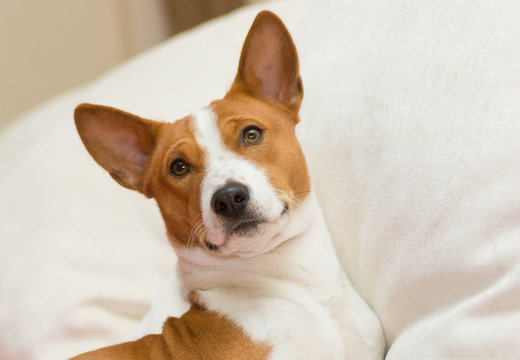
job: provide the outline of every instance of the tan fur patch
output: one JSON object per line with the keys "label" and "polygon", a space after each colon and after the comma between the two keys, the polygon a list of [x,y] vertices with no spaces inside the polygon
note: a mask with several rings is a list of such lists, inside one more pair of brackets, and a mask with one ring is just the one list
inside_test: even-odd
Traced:
{"label": "tan fur patch", "polygon": [[71,360],[99,360],[103,359],[146,360],[178,359],[187,360],[193,359],[224,360],[232,359],[243,360],[258,360],[267,359],[271,351],[271,345],[264,343],[258,343],[251,340],[235,323],[223,316],[213,311],[209,311],[198,305],[194,305],[186,313],[179,318],[169,318],[164,324],[162,334],[146,336],[136,341],[116,345],[89,352],[76,357]]}
{"label": "tan fur patch", "polygon": [[[199,246],[199,241],[193,237],[195,233],[197,223],[201,220],[200,199],[200,185],[204,176],[204,153],[195,140],[191,128],[190,118],[186,117],[171,124],[164,124],[159,135],[156,148],[151,159],[145,175],[145,194],[156,199],[166,225],[169,234],[174,238],[173,240],[187,246]],[[184,178],[176,178],[170,174],[170,164],[177,159],[182,159],[191,166],[189,172]]]}

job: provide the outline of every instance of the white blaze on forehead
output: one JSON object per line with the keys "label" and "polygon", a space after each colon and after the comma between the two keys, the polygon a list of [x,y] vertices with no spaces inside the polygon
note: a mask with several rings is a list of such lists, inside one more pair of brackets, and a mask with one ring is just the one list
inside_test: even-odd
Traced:
{"label": "white blaze on forehead", "polygon": [[[217,118],[214,112],[208,107],[192,112],[193,124],[193,128],[195,139],[200,147],[204,150],[205,154],[206,175],[204,182],[211,182],[214,186],[218,186],[230,181],[236,181],[241,182],[249,187],[253,191],[252,186],[257,185],[258,178],[263,179],[267,183],[269,183],[263,171],[250,161],[236,153],[229,150],[222,141],[220,131],[217,125]],[[219,185],[214,182],[219,180]],[[237,141],[239,141],[238,137],[237,133]]]}
{"label": "white blaze on forehead", "polygon": [[193,121],[193,129],[196,140],[200,147],[204,149],[207,157],[206,162],[211,164],[211,158],[217,156],[222,156],[226,151],[221,139],[220,132],[217,125],[217,121],[215,113],[208,107],[196,111],[191,114]]}
{"label": "white blaze on forehead", "polygon": [[[192,129],[197,143],[204,152],[205,160],[205,175],[201,185],[201,206],[203,218],[208,231],[209,240],[218,245],[224,242],[225,235],[221,221],[214,213],[211,207],[211,200],[214,193],[225,184],[229,182],[238,182],[248,187],[250,199],[247,206],[260,218],[270,221],[276,221],[283,209],[283,203],[279,198],[264,171],[246,158],[229,150],[223,142],[217,123],[217,115],[208,107],[191,113],[192,121]],[[239,141],[239,133],[235,141]]]}
{"label": "white blaze on forehead", "polygon": [[[259,189],[267,187],[272,191],[272,187],[269,182],[263,171],[250,161],[236,153],[229,150],[222,141],[220,131],[217,125],[217,118],[214,112],[208,107],[192,112],[194,136],[199,146],[203,149],[205,157],[206,175],[202,186],[209,186],[214,191],[220,186],[227,182],[234,181],[240,182],[249,187],[250,192],[254,192]],[[237,141],[239,141],[238,137],[237,133]]]}

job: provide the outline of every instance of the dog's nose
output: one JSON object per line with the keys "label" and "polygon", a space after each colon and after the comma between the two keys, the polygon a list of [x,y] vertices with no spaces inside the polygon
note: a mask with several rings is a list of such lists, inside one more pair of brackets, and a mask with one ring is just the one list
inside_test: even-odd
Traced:
{"label": "dog's nose", "polygon": [[249,197],[249,192],[247,187],[242,184],[235,182],[227,184],[223,187],[214,193],[211,202],[213,208],[216,214],[226,217],[235,218],[239,217],[245,211]]}

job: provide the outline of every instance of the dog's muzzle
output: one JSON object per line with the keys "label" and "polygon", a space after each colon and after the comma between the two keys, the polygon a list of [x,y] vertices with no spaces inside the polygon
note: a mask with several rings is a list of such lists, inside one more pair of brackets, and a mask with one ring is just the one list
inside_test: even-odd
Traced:
{"label": "dog's muzzle", "polygon": [[252,233],[256,227],[266,221],[248,207],[250,197],[250,193],[248,187],[238,182],[231,182],[226,184],[214,193],[211,201],[212,209],[222,222],[224,226],[225,231],[228,235],[235,234],[241,236],[246,236]]}

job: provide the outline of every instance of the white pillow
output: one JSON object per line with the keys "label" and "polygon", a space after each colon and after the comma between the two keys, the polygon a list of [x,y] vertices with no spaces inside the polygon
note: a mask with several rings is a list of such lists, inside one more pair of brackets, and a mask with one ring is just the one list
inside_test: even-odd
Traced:
{"label": "white pillow", "polygon": [[390,348],[386,359],[520,359],[520,3],[512,1],[425,1],[325,0],[315,2],[298,35],[305,96],[299,133],[307,155],[314,186],[322,204],[344,266],[356,287],[380,316]]}

